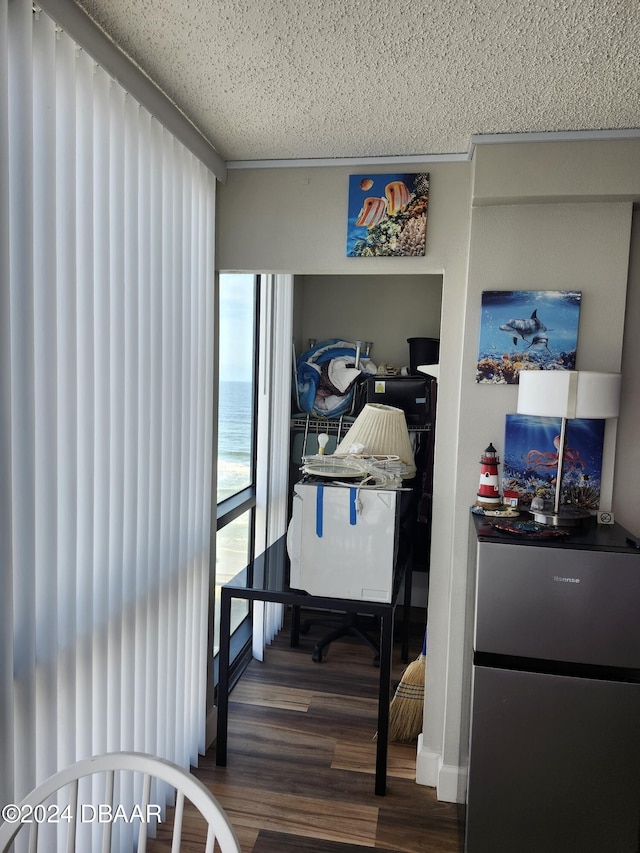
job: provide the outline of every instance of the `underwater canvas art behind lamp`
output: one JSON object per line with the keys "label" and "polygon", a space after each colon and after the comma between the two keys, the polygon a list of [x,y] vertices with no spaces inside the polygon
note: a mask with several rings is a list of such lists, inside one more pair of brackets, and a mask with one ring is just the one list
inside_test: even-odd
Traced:
{"label": "underwater canvas art behind lamp", "polygon": [[429,173],[410,174],[393,174],[349,175],[348,223],[347,232],[347,257],[414,256],[425,256],[429,189]]}
{"label": "underwater canvas art behind lamp", "polygon": [[520,370],[533,369],[556,370],[575,370],[581,296],[580,291],[486,291],[482,293],[480,329],[476,381],[487,384],[517,384]]}
{"label": "underwater canvas art behind lamp", "polygon": [[[503,490],[517,490],[519,505],[528,507],[534,497],[538,496],[552,503],[555,497],[561,418],[544,417],[516,414],[507,414],[506,419],[503,470]],[[605,420],[585,419],[572,419],[567,421],[567,438],[563,460],[561,503],[574,505],[584,509],[595,510],[599,508],[605,424]]]}

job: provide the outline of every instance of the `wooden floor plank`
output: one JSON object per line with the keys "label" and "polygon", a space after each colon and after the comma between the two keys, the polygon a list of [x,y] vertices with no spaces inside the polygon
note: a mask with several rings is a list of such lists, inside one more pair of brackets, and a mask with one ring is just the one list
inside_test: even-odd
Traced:
{"label": "wooden floor plank", "polygon": [[[337,742],[331,767],[335,769],[349,770],[354,772],[367,773],[373,775],[375,771],[376,745],[375,741],[363,743],[355,743],[341,740]],[[388,749],[387,772],[388,777],[402,778],[415,780],[415,770],[416,756],[415,745],[408,745],[390,744]]]}
{"label": "wooden floor plank", "polygon": [[406,808],[398,797],[393,810],[386,806],[380,809],[376,846],[411,853],[459,853],[464,850],[464,809],[453,804],[436,802],[435,792],[427,788],[424,792],[422,809]]}
{"label": "wooden floor plank", "polygon": [[[387,794],[383,797],[374,796],[373,783],[379,671],[372,664],[370,648],[352,637],[335,641],[321,664],[311,661],[311,650],[327,628],[313,626],[298,648],[291,648],[286,626],[266,650],[264,662],[252,661],[230,697],[228,764],[223,768],[216,766],[214,748],[201,758],[195,773],[220,800],[231,819],[245,853],[357,853],[374,848],[381,853],[460,853],[464,850],[464,813],[462,807],[438,802],[434,789],[415,784],[416,744],[389,744]],[[423,612],[419,610],[412,631],[410,660],[419,655],[424,631]],[[405,668],[395,645],[391,680],[399,681]],[[168,848],[149,846],[150,853],[160,853]],[[189,831],[189,846],[198,833]]]}
{"label": "wooden floor plank", "polygon": [[331,812],[327,812],[327,804],[323,797],[308,797],[297,795],[285,795],[260,788],[230,786],[217,794],[234,827],[250,827],[260,830],[265,829],[317,839],[338,841],[372,847],[375,843],[378,818],[378,808],[374,806],[364,806],[343,801],[332,801]]}
{"label": "wooden floor plank", "polygon": [[301,689],[282,685],[266,683],[258,681],[241,680],[233,691],[233,701],[265,707],[273,707],[302,712],[306,712],[314,695],[313,691],[306,689]]}
{"label": "wooden floor plank", "polygon": [[[258,836],[252,853],[365,853],[372,848],[343,842],[325,841],[269,831],[261,831]],[[377,847],[379,853],[393,853],[392,849],[386,850]]]}

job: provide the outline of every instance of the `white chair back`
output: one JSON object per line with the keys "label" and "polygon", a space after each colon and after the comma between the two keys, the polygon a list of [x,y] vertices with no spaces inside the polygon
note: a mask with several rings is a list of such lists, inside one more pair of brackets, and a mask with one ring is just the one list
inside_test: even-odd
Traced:
{"label": "white chair back", "polygon": [[[78,818],[82,805],[79,800],[79,779],[101,773],[105,774],[106,784],[105,795],[101,803],[109,814],[119,807],[114,803],[115,773],[121,771],[142,774],[142,795],[131,811],[144,817],[139,821],[137,853],[145,853],[147,847],[148,815],[154,814],[158,807],[150,802],[152,781],[156,779],[175,789],[176,795],[171,852],[176,853],[180,850],[185,799],[191,802],[208,824],[205,853],[213,853],[216,840],[222,853],[240,853],[240,846],[232,826],[219,802],[201,781],[174,763],[144,753],[120,752],[107,754],[83,760],[55,774],[36,788],[16,806],[16,817],[39,818],[35,809],[64,788],[69,788],[68,811],[65,817],[67,839],[65,849],[69,853],[75,852]],[[38,851],[39,819],[33,819],[27,823],[19,819],[14,822],[7,821],[0,826],[0,853],[6,853],[22,828],[29,834],[29,853]],[[92,828],[102,834],[102,852],[107,853],[111,850],[113,821],[108,820],[92,822]]]}

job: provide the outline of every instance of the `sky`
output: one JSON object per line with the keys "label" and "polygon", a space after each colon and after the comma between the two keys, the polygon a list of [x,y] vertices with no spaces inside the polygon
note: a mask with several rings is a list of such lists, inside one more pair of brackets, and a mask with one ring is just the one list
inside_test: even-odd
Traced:
{"label": "sky", "polygon": [[251,380],[254,354],[252,337],[253,321],[255,307],[254,286],[255,276],[251,274],[220,274],[220,330],[219,334],[220,376],[221,380]]}

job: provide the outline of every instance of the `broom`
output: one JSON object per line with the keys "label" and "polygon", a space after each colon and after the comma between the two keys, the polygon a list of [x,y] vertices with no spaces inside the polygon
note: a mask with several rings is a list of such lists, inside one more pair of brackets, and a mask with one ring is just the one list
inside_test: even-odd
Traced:
{"label": "broom", "polygon": [[421,653],[417,659],[408,665],[403,674],[390,705],[389,715],[389,741],[406,742],[416,739],[422,730],[424,698],[427,635],[425,631]]}

